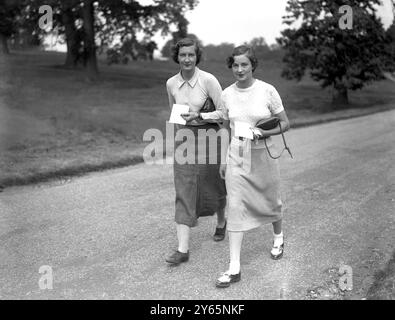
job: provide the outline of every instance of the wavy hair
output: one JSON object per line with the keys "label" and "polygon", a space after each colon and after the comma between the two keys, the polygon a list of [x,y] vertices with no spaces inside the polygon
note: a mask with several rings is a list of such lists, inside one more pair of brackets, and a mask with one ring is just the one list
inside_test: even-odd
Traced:
{"label": "wavy hair", "polygon": [[232,66],[234,62],[234,57],[237,56],[242,55],[246,55],[250,61],[252,66],[252,71],[256,71],[255,70],[258,65],[258,60],[256,57],[254,49],[251,47],[246,45],[242,45],[233,49],[233,51],[231,55],[226,59],[226,63],[228,67],[228,68],[232,68]]}
{"label": "wavy hair", "polygon": [[173,46],[172,51],[172,57],[174,62],[179,63],[178,56],[181,47],[187,47],[194,46],[195,50],[196,58],[196,65],[198,65],[201,60],[202,55],[202,51],[197,41],[194,40],[190,38],[184,38],[180,40]]}

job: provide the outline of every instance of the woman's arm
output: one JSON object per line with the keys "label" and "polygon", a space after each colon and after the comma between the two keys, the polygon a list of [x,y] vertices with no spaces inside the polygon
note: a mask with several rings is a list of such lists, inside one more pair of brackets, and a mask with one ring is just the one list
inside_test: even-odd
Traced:
{"label": "woman's arm", "polygon": [[222,99],[222,88],[218,80],[214,77],[211,78],[213,79],[208,79],[206,85],[207,90],[209,97],[211,97],[213,101],[216,108],[216,110],[212,112],[203,113],[201,114],[201,118],[207,122],[217,122],[221,121],[226,117]]}
{"label": "woman's arm", "polygon": [[168,100],[170,109],[172,109],[173,105],[174,103],[175,105],[175,100],[172,94],[171,93],[169,86],[168,82],[167,84],[166,82],[166,88],[168,96]]}
{"label": "woman's arm", "polygon": [[186,113],[181,115],[186,121],[191,121],[197,119],[199,119],[204,122],[209,123],[216,123],[220,122],[224,119],[226,119],[226,111],[224,108],[222,98],[222,89],[220,84],[218,80],[213,76],[210,78],[206,79],[205,84],[208,96],[212,99],[215,106],[216,110],[212,112],[202,113],[198,112],[198,111]]}
{"label": "woman's arm", "polygon": [[277,90],[271,85],[269,89],[266,93],[268,98],[269,104],[269,109],[272,115],[278,117],[280,120],[281,128],[280,130],[280,126],[270,130],[263,130],[259,128],[254,128],[260,133],[261,137],[266,138],[270,136],[275,135],[281,134],[281,130],[283,132],[289,130],[290,126],[289,120],[283,106],[282,100]]}
{"label": "woman's arm", "polygon": [[220,134],[221,140],[221,158],[220,171],[220,175],[222,179],[225,179],[226,167],[226,160],[231,136],[230,125],[230,121],[228,120],[224,120],[221,124],[219,124],[220,128],[221,136]]}
{"label": "woman's arm", "polygon": [[281,130],[282,128],[282,132],[285,132],[289,130],[290,128],[289,120],[285,111],[286,110],[284,110],[274,116],[278,117],[280,119],[281,129],[280,130],[280,125],[273,129],[269,130],[264,130],[256,127],[254,130],[258,130],[263,138],[265,138],[275,135],[281,134]]}

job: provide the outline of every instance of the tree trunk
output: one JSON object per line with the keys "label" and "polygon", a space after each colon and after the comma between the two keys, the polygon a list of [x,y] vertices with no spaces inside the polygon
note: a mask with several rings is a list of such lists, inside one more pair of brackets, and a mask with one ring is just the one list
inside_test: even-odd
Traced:
{"label": "tree trunk", "polygon": [[0,53],[1,53],[5,55],[8,55],[10,53],[9,50],[7,40],[8,40],[6,36],[5,35],[0,33],[0,48],[1,46]]}
{"label": "tree trunk", "polygon": [[98,72],[95,41],[94,22],[94,13],[93,0],[85,0],[83,8],[83,16],[85,36],[84,41],[84,46],[86,66],[88,77],[91,81],[97,79]]}
{"label": "tree trunk", "polygon": [[78,50],[76,40],[76,30],[74,22],[74,17],[72,11],[69,9],[67,9],[62,12],[62,20],[65,27],[65,34],[66,38],[67,50],[66,60],[64,66],[68,68],[75,68],[77,64],[78,56],[77,54]]}
{"label": "tree trunk", "polygon": [[334,85],[332,99],[332,105],[333,105],[335,109],[339,109],[349,104],[348,97],[348,91],[346,86],[342,85]]}

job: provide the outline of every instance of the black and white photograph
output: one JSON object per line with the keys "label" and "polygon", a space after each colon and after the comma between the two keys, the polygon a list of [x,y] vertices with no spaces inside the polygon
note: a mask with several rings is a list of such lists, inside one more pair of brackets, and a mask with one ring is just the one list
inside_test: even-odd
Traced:
{"label": "black and white photograph", "polygon": [[107,300],[145,301],[142,319],[233,316],[252,315],[247,301],[290,300],[304,301],[395,300],[395,0],[0,0],[0,300]]}

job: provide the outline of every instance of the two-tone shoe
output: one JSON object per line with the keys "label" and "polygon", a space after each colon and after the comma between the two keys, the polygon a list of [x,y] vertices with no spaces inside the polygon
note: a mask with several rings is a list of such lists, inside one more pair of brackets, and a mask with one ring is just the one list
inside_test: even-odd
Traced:
{"label": "two-tone shoe", "polygon": [[229,287],[232,283],[235,283],[241,280],[241,271],[237,274],[230,274],[229,271],[225,271],[216,281],[216,284],[215,284],[217,288],[225,288]]}
{"label": "two-tone shoe", "polygon": [[274,260],[278,260],[282,258],[283,257],[284,249],[284,242],[279,246],[274,246],[274,242],[271,252],[271,258]]}

